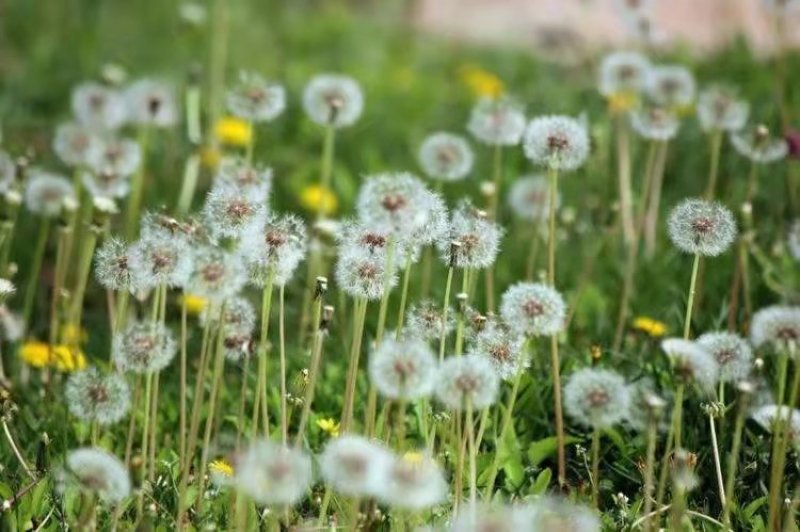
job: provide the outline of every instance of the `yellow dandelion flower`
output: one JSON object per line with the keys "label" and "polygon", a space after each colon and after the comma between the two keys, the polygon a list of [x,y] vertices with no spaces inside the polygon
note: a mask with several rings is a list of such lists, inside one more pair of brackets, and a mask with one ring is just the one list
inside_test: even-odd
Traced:
{"label": "yellow dandelion flower", "polygon": [[178,303],[182,305],[185,301],[187,314],[195,316],[200,314],[207,304],[207,300],[201,296],[190,294],[186,294],[179,297]]}
{"label": "yellow dandelion flower", "polygon": [[652,337],[661,337],[665,335],[667,331],[667,326],[662,322],[646,316],[641,316],[634,319],[633,324],[633,328],[643,332]]}
{"label": "yellow dandelion flower", "polygon": [[50,357],[48,344],[40,341],[32,340],[24,343],[19,350],[19,356],[29,365],[38,368],[42,368],[48,365]]}
{"label": "yellow dandelion flower", "polygon": [[234,468],[229,462],[224,459],[217,459],[209,463],[209,472],[213,474],[217,474],[226,477],[233,477],[234,473]]}
{"label": "yellow dandelion flower", "polygon": [[494,98],[498,97],[504,93],[504,84],[496,75],[476,65],[470,64],[465,64],[460,67],[459,74],[463,84],[477,97],[489,97]]}
{"label": "yellow dandelion flower", "polygon": [[250,123],[241,119],[233,117],[224,117],[216,123],[215,131],[216,137],[221,144],[229,146],[246,147],[252,142],[253,136],[252,127]]}
{"label": "yellow dandelion flower", "polygon": [[60,344],[53,347],[53,355],[51,363],[57,370],[64,372],[71,372],[81,370],[86,367],[86,361],[84,353],[79,349],[70,347],[66,345]]}
{"label": "yellow dandelion flower", "polygon": [[201,158],[202,164],[206,167],[211,169],[215,169],[218,165],[221,159],[221,152],[209,146],[207,146],[202,149],[201,154]]}
{"label": "yellow dandelion flower", "polygon": [[414,451],[410,451],[403,454],[403,460],[409,463],[413,464],[417,464],[422,462],[425,456],[420,452]]}
{"label": "yellow dandelion flower", "polygon": [[685,104],[677,106],[674,111],[678,117],[683,118],[689,117],[694,115],[696,111],[694,104],[690,103],[689,104]]}
{"label": "yellow dandelion flower", "polygon": [[74,345],[85,343],[88,338],[87,330],[77,327],[76,325],[67,323],[61,326],[60,337],[65,344]]}
{"label": "yellow dandelion flower", "polygon": [[340,433],[340,424],[331,418],[317,420],[316,424],[321,430],[327,434],[332,437],[338,437]]}
{"label": "yellow dandelion flower", "polygon": [[317,212],[321,209],[324,215],[330,215],[335,213],[338,208],[338,199],[332,191],[319,185],[308,185],[301,190],[299,198],[300,204],[306,209],[313,212]]}
{"label": "yellow dandelion flower", "polygon": [[611,95],[608,99],[608,104],[610,113],[617,114],[626,112],[634,108],[638,102],[638,98],[637,94],[630,92],[621,92]]}

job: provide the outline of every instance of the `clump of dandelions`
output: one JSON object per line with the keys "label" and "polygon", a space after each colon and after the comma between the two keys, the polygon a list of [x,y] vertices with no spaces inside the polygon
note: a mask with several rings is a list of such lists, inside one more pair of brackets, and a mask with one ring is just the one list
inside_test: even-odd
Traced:
{"label": "clump of dandelions", "polygon": [[453,410],[461,410],[465,408],[468,402],[475,411],[488,407],[496,401],[499,388],[499,377],[491,361],[484,357],[476,355],[465,355],[446,358],[440,366],[435,391],[436,396],[441,403]]}
{"label": "clump of dandelions", "polygon": [[32,213],[49,218],[58,216],[66,203],[77,201],[76,193],[71,183],[62,176],[37,169],[32,169],[24,189],[24,200],[26,208]]}
{"label": "clump of dandelions", "polygon": [[738,98],[738,92],[732,87],[721,85],[716,85],[703,90],[698,97],[697,108],[698,119],[703,130],[708,131],[735,131],[741,129],[746,123],[749,113],[749,104]]}
{"label": "clump of dandelions", "polygon": [[696,341],[700,346],[710,353],[719,366],[719,379],[724,382],[737,382],[747,377],[752,369],[753,359],[752,350],[748,342],[736,334],[727,332],[709,332],[698,337]]}
{"label": "clump of dandelions", "polygon": [[424,300],[411,306],[408,312],[406,323],[406,327],[411,333],[419,338],[430,341],[440,339],[442,332],[447,336],[455,328],[455,318],[451,308],[448,312],[446,322],[442,309],[435,303],[431,300]]}
{"label": "clump of dandelions", "polygon": [[71,374],[65,386],[65,397],[70,413],[79,419],[86,421],[94,421],[101,425],[109,425],[121,420],[126,414],[130,406],[130,393],[128,385],[123,376],[117,373],[104,374],[95,368],[88,369]]}
{"label": "clump of dandelions", "polygon": [[731,211],[721,204],[700,199],[686,199],[673,208],[668,218],[668,231],[670,239],[677,248],[686,253],[708,256],[716,256],[726,251],[735,239],[737,232],[735,220]]}
{"label": "clump of dandelions", "polygon": [[306,86],[303,93],[303,108],[310,119],[319,125],[337,128],[350,126],[356,122],[362,113],[364,105],[364,99],[361,87],[355,80],[347,76],[335,74],[321,74],[312,78]]}
{"label": "clump of dandelions", "polygon": [[171,362],[176,352],[176,343],[170,331],[162,324],[143,323],[131,323],[125,331],[115,336],[112,358],[117,368],[123,371],[128,371],[136,373],[149,373],[161,371]]}
{"label": "clump of dandelions", "polygon": [[426,175],[432,179],[449,182],[461,180],[467,176],[473,167],[474,155],[468,142],[461,136],[446,132],[438,132],[428,136],[423,142],[419,150],[419,163]]}
{"label": "clump of dandelions", "polygon": [[448,491],[448,485],[437,463],[428,455],[418,452],[412,452],[392,459],[384,475],[384,479],[377,498],[391,507],[413,510],[419,510],[433,506],[446,499]]}
{"label": "clump of dandelions", "polygon": [[[521,219],[540,223],[548,221],[550,207],[549,184],[545,176],[537,175],[528,175],[518,178],[513,184],[508,195],[508,203],[513,213]],[[560,204],[560,193],[556,201],[556,210]]]}
{"label": "clump of dandelions", "polygon": [[503,232],[501,227],[487,218],[485,213],[476,209],[469,203],[463,202],[452,213],[448,230],[440,237],[436,243],[441,258],[444,263],[456,268],[484,269],[489,267],[495,262]]}
{"label": "clump of dandelions", "polygon": [[695,384],[703,393],[712,391],[719,378],[719,365],[710,352],[696,342],[677,338],[667,338],[660,343],[662,349],[671,361],[675,378],[685,384]]}
{"label": "clump of dandelions", "polygon": [[303,498],[312,481],[312,463],[308,455],[299,449],[289,448],[262,439],[251,444],[236,461],[235,476],[235,487],[258,504],[274,506],[292,506]]}
{"label": "clump of dandelions", "polygon": [[783,138],[771,136],[768,129],[764,126],[759,125],[754,128],[749,128],[738,131],[732,132],[730,136],[731,143],[737,152],[741,155],[749,159],[754,163],[763,164],[771,163],[785,158],[789,152],[789,147],[787,142]]}
{"label": "clump of dandelions", "polygon": [[86,494],[95,495],[101,500],[110,504],[120,503],[131,494],[131,482],[127,468],[118,458],[102,449],[89,447],[72,450],[67,454],[63,470],[60,475],[60,483],[63,489],[74,487]]}
{"label": "clump of dandelions", "polygon": [[599,91],[603,96],[610,97],[621,95],[635,95],[643,90],[650,67],[649,61],[642,55],[636,52],[628,51],[615,51],[604,56],[600,66],[598,86]]}
{"label": "clump of dandelions", "polygon": [[684,108],[692,104],[696,93],[696,85],[694,77],[688,69],[679,65],[657,65],[649,69],[645,84],[646,93],[651,100],[658,105],[674,110]]}
{"label": "clump of dandelions", "polygon": [[630,390],[623,377],[614,371],[590,368],[585,368],[572,373],[564,387],[564,407],[567,414],[580,424],[597,429],[609,428],[622,421],[628,417],[631,403]]}
{"label": "clump of dandelions", "polygon": [[393,460],[393,456],[385,447],[378,443],[356,435],[343,435],[328,442],[319,457],[320,472],[324,480],[337,491],[343,494],[351,496],[375,496],[381,492],[385,481],[385,475]]}
{"label": "clump of dandelions", "polygon": [[286,104],[286,94],[283,86],[269,81],[258,74],[253,72],[240,72],[238,84],[228,92],[226,99],[227,108],[235,116],[253,122],[267,122],[273,120],[285,110]]}
{"label": "clump of dandelions", "polygon": [[122,291],[127,291],[131,289],[131,271],[129,263],[129,254],[128,247],[125,242],[115,237],[111,237],[106,239],[96,252],[95,261],[95,275],[99,283],[105,288],[109,290]]}
{"label": "clump of dandelions", "polygon": [[282,286],[289,280],[298,266],[305,256],[307,249],[307,233],[305,225],[299,217],[292,215],[279,215],[269,214],[249,226],[243,234],[241,249],[253,284],[263,287],[271,277],[273,285]]}
{"label": "clump of dandelions", "polygon": [[786,350],[791,342],[797,345],[800,340],[800,306],[788,306],[774,305],[759,310],[753,316],[750,331],[750,338],[753,345],[758,348],[770,343],[775,349]]}
{"label": "clump of dandelions", "polygon": [[534,336],[551,336],[562,331],[565,325],[566,315],[566,304],[560,293],[546,284],[521,282],[509,287],[503,295],[501,300],[500,313],[504,322],[519,335]]}
{"label": "clump of dandelions", "polygon": [[521,106],[509,98],[483,98],[472,108],[467,126],[468,131],[479,141],[485,144],[493,146],[511,146],[519,144],[521,138],[524,131],[526,122],[524,113]]}
{"label": "clump of dandelions", "polygon": [[381,344],[376,347],[371,354],[368,368],[370,380],[380,394],[390,399],[413,400],[430,395],[435,385],[437,365],[436,359],[429,345],[422,340],[407,337],[400,340],[389,338],[384,339]]}
{"label": "clump of dandelions", "polygon": [[492,321],[473,336],[468,354],[479,356],[487,359],[491,362],[499,377],[505,380],[510,379],[529,366],[530,362],[527,354],[524,350],[525,342],[524,337],[513,331],[508,326]]}
{"label": "clump of dandelions", "polygon": [[585,161],[589,153],[589,138],[586,128],[576,119],[566,116],[551,115],[535,118],[527,126],[523,140],[523,147],[526,157],[536,164],[557,171],[570,171],[579,168]]}

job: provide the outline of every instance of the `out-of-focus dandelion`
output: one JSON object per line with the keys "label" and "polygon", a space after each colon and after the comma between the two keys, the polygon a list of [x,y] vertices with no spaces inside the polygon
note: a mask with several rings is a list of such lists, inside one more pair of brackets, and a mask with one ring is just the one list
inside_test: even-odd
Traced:
{"label": "out-of-focus dandelion", "polygon": [[678,338],[667,338],[661,342],[662,349],[671,361],[675,378],[684,384],[695,384],[701,391],[706,392],[712,391],[719,377],[720,368],[718,362],[709,351],[696,342]]}
{"label": "out-of-focus dandelion", "polygon": [[122,419],[130,407],[130,393],[127,382],[121,375],[114,373],[103,374],[95,368],[90,368],[73,374],[68,379],[65,389],[65,396],[70,413],[81,420],[94,421],[102,425],[112,424]]}
{"label": "out-of-focus dandelion", "polygon": [[666,324],[658,320],[645,316],[639,316],[634,319],[632,325],[634,329],[641,331],[654,338],[659,338],[665,335],[668,330]]}
{"label": "out-of-focus dandelion", "polygon": [[496,401],[499,387],[499,378],[491,361],[487,358],[476,355],[465,355],[446,358],[439,369],[435,392],[437,398],[447,407],[454,410],[462,410],[469,403],[473,409],[478,410],[488,407]]}
{"label": "out-of-focus dandelion", "polygon": [[71,101],[73,113],[79,123],[95,130],[102,131],[113,131],[122,126],[127,119],[127,112],[124,97],[117,91],[94,82],[85,82],[75,87],[72,92]]}
{"label": "out-of-focus dandelion", "polygon": [[101,500],[110,504],[117,504],[129,496],[131,491],[131,482],[127,468],[118,458],[104,450],[97,448],[79,448],[71,451],[67,454],[64,469],[60,475],[63,489],[73,486],[88,494],[96,495]]}
{"label": "out-of-focus dandelion", "polygon": [[634,130],[643,138],[654,141],[666,141],[671,139],[677,134],[680,123],[678,119],[670,112],[660,107],[649,107],[634,111],[631,115],[631,124]]}
{"label": "out-of-focus dandelion", "polygon": [[390,452],[380,444],[355,435],[346,435],[330,441],[325,447],[319,457],[320,471],[323,479],[337,491],[343,494],[353,496],[374,496],[380,493],[383,488],[386,473],[392,462],[393,458]]}
{"label": "out-of-focus dandelion", "polygon": [[645,82],[646,93],[651,100],[658,105],[666,107],[675,113],[680,113],[692,105],[696,94],[696,83],[693,75],[688,69],[680,65],[658,65],[650,68]]}
{"label": "out-of-focus dandelion", "polygon": [[214,133],[216,138],[223,146],[246,147],[252,144],[253,138],[253,127],[249,122],[237,117],[222,117],[217,122],[214,129]]}
{"label": "out-of-focus dandelion", "polygon": [[299,202],[302,207],[314,213],[321,212],[328,216],[334,214],[338,208],[338,198],[330,189],[314,184],[302,188],[299,195]]}
{"label": "out-of-focus dandelion", "polygon": [[433,179],[449,182],[461,180],[467,176],[473,167],[474,155],[467,141],[461,136],[446,132],[438,132],[426,137],[419,150],[419,159],[420,165],[427,176]]}
{"label": "out-of-focus dandelion", "polygon": [[171,362],[176,352],[176,343],[171,332],[162,325],[142,322],[144,323],[133,323],[115,337],[112,353],[112,360],[119,369],[136,373],[152,373],[160,371]]}
{"label": "out-of-focus dandelion", "polygon": [[639,53],[630,51],[616,51],[604,56],[600,66],[598,86],[600,94],[606,97],[613,112],[627,111],[636,104],[639,96],[645,85],[650,66],[649,61]]}
{"label": "out-of-focus dandelion", "polygon": [[562,530],[578,532],[601,532],[602,524],[599,518],[588,507],[570,502],[565,499],[550,496],[546,496],[537,500],[531,507],[530,519],[528,523],[533,526],[533,530]]}
{"label": "out-of-focus dandelion", "polygon": [[430,300],[424,300],[416,304],[412,305],[408,312],[407,323],[407,327],[410,332],[421,339],[428,340],[438,340],[443,332],[446,335],[452,331],[455,325],[455,321],[449,311],[445,317],[443,310]]}
{"label": "out-of-focus dandelion", "polygon": [[732,132],[730,136],[731,143],[738,153],[757,164],[766,164],[781,160],[788,155],[789,147],[784,138],[770,136],[770,131],[764,126],[760,125],[753,128],[748,128]]}
{"label": "out-of-focus dandelion", "polygon": [[385,474],[385,481],[382,485],[377,497],[390,507],[414,510],[419,510],[433,506],[444,500],[447,496],[448,486],[438,465],[432,458],[427,455],[419,453],[407,453],[403,456],[394,458],[390,463]]}
{"label": "out-of-focus dandelion", "polygon": [[775,305],[764,308],[754,314],[750,329],[750,338],[753,345],[757,348],[769,344],[782,351],[786,351],[791,343],[797,344],[800,340],[800,307]]}
{"label": "out-of-focus dandelion", "polygon": [[519,144],[526,125],[525,116],[521,106],[509,98],[483,98],[472,108],[467,126],[468,131],[479,141],[485,144],[493,146],[511,146]]}
{"label": "out-of-focus dandelion", "polygon": [[487,268],[493,264],[499,251],[499,245],[503,232],[502,228],[497,224],[487,219],[484,213],[477,210],[468,203],[462,203],[453,212],[451,217],[448,231],[443,234],[436,243],[441,258],[444,263],[456,268],[473,270]]}
{"label": "out-of-focus dandelion", "polygon": [[[513,213],[519,218],[541,224],[546,223],[549,216],[549,185],[546,177],[539,175],[527,175],[516,179],[508,194],[508,203]],[[557,201],[556,208],[560,205],[560,196]]]}
{"label": "out-of-focus dandelion", "polygon": [[173,88],[162,81],[146,78],[134,82],[126,89],[125,96],[129,122],[140,125],[150,125],[161,128],[171,127],[177,123],[178,117],[178,108]]}
{"label": "out-of-focus dandelion", "polygon": [[238,84],[228,92],[226,100],[228,110],[236,116],[251,122],[265,122],[273,120],[283,112],[286,106],[286,96],[284,86],[271,82],[254,72],[240,72]]}
{"label": "out-of-focus dandelion", "polygon": [[73,167],[78,167],[86,164],[88,159],[89,154],[98,149],[100,141],[93,132],[84,126],[73,123],[65,123],[57,127],[53,142],[53,149],[62,161],[67,165]]}
{"label": "out-of-focus dandelion", "polygon": [[719,379],[724,382],[737,382],[746,378],[751,372],[753,361],[752,349],[747,341],[735,334],[727,332],[710,332],[702,335],[697,339],[697,343],[711,354],[716,360],[719,367]]}
{"label": "out-of-focus dandelion", "polygon": [[738,92],[735,88],[724,85],[714,85],[701,91],[698,98],[697,109],[698,118],[701,126],[705,131],[736,131],[745,126],[749,113],[749,104],[738,97]]}
{"label": "out-of-focus dandelion", "polygon": [[31,169],[24,193],[24,199],[27,210],[44,217],[51,218],[58,216],[61,212],[66,202],[77,202],[75,191],[71,183],[62,176],[38,169]]}
{"label": "out-of-focus dandelion", "polygon": [[131,140],[123,138],[109,138],[98,141],[97,147],[86,153],[86,164],[97,175],[109,174],[120,178],[124,178],[132,175],[141,167],[143,155],[139,144]]}
{"label": "out-of-focus dandelion", "polygon": [[410,338],[395,340],[391,338],[386,338],[371,353],[368,366],[370,380],[380,394],[390,399],[413,400],[430,395],[436,382],[437,363],[433,353],[429,346],[421,340]]}
{"label": "out-of-focus dandelion", "polygon": [[361,87],[354,79],[343,75],[335,74],[321,74],[312,78],[306,86],[303,93],[303,106],[306,113],[311,120],[319,125],[339,128],[353,125],[361,115],[364,105],[364,99]]}
{"label": "out-of-focus dandelion", "polygon": [[304,496],[312,481],[312,466],[310,458],[302,450],[285,447],[265,440],[255,442],[236,460],[235,487],[259,504],[280,506],[297,504]]}

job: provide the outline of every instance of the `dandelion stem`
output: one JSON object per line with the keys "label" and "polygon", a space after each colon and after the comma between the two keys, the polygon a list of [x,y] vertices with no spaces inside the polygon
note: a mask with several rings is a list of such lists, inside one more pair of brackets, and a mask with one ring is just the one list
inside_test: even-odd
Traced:
{"label": "dandelion stem", "polygon": [[285,311],[284,304],[285,300],[284,293],[284,285],[281,284],[279,290],[279,344],[280,366],[280,376],[281,380],[280,384],[281,398],[281,431],[282,443],[286,446],[288,434],[287,400],[286,396],[287,392],[286,377],[287,370],[286,365],[285,340],[285,332],[284,321]]}
{"label": "dandelion stem", "polygon": [[156,373],[153,380],[153,388],[151,402],[150,427],[149,432],[150,443],[148,448],[149,456],[148,480],[153,483],[155,479],[155,461],[156,449],[157,431],[158,425],[157,421],[160,374]]}
{"label": "dandelion stem", "polygon": [[[259,342],[257,346],[258,358],[257,376],[251,429],[253,438],[257,436],[258,430],[259,408],[263,408],[264,414],[264,433],[265,437],[269,437],[268,427],[269,422],[267,418],[267,399],[266,382],[269,321],[273,289],[273,283],[275,274],[274,267],[270,266],[267,276],[267,281],[263,288],[262,295],[261,324]],[[260,407],[260,402],[264,403]]]}
{"label": "dandelion stem", "polygon": [[[153,373],[148,371],[145,377],[145,388],[143,404],[143,415],[141,447],[140,452],[141,453],[143,478],[148,470],[148,445],[149,441],[148,434],[152,388]],[[137,508],[137,522],[141,517],[143,509],[145,491],[143,486],[139,496]]]}
{"label": "dandelion stem", "polygon": [[691,277],[685,315],[683,335],[683,339],[688,340],[690,336],[692,316],[694,304],[698,273],[701,256],[699,253],[694,255]]}
{"label": "dandelion stem", "polygon": [[466,429],[469,451],[469,459],[470,507],[473,512],[477,501],[477,477],[476,454],[473,413],[472,401],[468,398],[466,402]]}
{"label": "dandelion stem", "polygon": [[498,471],[500,458],[499,447],[505,439],[507,432],[511,426],[511,422],[522,376],[524,371],[520,370],[515,377],[509,397],[507,407],[504,414],[500,432],[498,438],[495,443],[495,452],[493,456],[485,492],[484,493],[484,498],[491,498]]}
{"label": "dandelion stem", "polygon": [[444,298],[442,306],[442,326],[440,334],[439,355],[439,362],[441,363],[444,358],[446,335],[446,326],[448,317],[451,286],[452,286],[453,274],[454,269],[452,265],[448,269],[447,279],[446,281]]}
{"label": "dandelion stem", "polygon": [[594,428],[592,435],[591,453],[592,459],[591,487],[592,493],[592,503],[595,509],[599,509],[599,459],[600,437],[600,431],[598,428]]}
{"label": "dandelion stem", "polygon": [[311,361],[309,371],[309,376],[303,408],[301,415],[295,440],[295,446],[299,446],[303,438],[314,398],[316,383],[318,376],[323,344],[326,334],[324,330],[319,330],[315,333],[315,337],[312,349]]}
{"label": "dandelion stem", "polygon": [[406,258],[406,259],[403,271],[403,276],[401,296],[400,303],[398,309],[395,335],[396,333],[396,339],[399,339],[404,323],[408,292],[411,268],[412,265],[410,253]]}
{"label": "dandelion stem", "polygon": [[46,217],[40,220],[39,230],[30,267],[30,274],[26,289],[23,310],[22,321],[27,331],[32,327],[30,322],[34,306],[37,289],[39,285],[39,278],[44,257],[51,222]]}
{"label": "dandelion stem", "polygon": [[626,115],[621,115],[616,118],[616,136],[618,180],[621,221],[624,244],[628,246],[632,244],[634,239],[634,229],[631,174],[630,147],[629,129]]}
{"label": "dandelion stem", "polygon": [[148,152],[150,132],[150,126],[144,125],[139,128],[138,139],[141,155],[141,160],[139,166],[132,179],[129,199],[126,216],[125,234],[128,241],[132,241],[136,236],[138,227],[144,186],[144,181],[148,158]]}
{"label": "dandelion stem", "polygon": [[712,450],[718,487],[721,506],[725,509],[726,503],[726,499],[720,456],[714,415],[710,414],[708,417],[709,421],[709,425],[712,443]]}
{"label": "dandelion stem", "polygon": [[185,462],[186,450],[186,428],[187,421],[186,416],[187,360],[187,302],[186,304],[187,295],[184,290],[181,299],[181,322],[180,345],[180,400],[179,423],[179,463],[182,467]]}
{"label": "dandelion stem", "polygon": [[182,183],[182,187],[179,196],[177,207],[177,213],[184,216],[190,209],[195,192],[200,171],[200,155],[197,153],[192,153],[187,159],[185,164]]}
{"label": "dandelion stem", "polygon": [[525,278],[529,282],[533,280],[536,262],[539,250],[541,239],[539,235],[538,225],[530,239],[530,245],[526,263]]}
{"label": "dandelion stem", "polygon": [[23,469],[34,482],[37,478],[33,471],[28,464],[20,452],[6,421],[2,419],[3,430],[10,447],[11,447],[12,451],[19,462]]}
{"label": "dandelion stem", "polygon": [[364,298],[357,298],[353,310],[353,335],[351,345],[348,367],[343,409],[340,426],[343,433],[349,430],[352,421],[355,391],[357,381],[358,367],[368,301]]}
{"label": "dandelion stem", "polygon": [[738,465],[743,429],[748,407],[748,400],[749,398],[747,393],[739,393],[739,401],[735,423],[731,450],[729,456],[725,491],[726,495],[726,503],[723,509],[723,516],[722,520],[726,529],[730,529],[730,513],[732,508],[735,503],[734,486]]}
{"label": "dandelion stem", "polygon": [[776,403],[779,407],[773,432],[772,447],[772,461],[769,497],[768,530],[779,530],[781,515],[782,486],[785,466],[785,459],[788,446],[791,414],[797,401],[798,391],[800,384],[800,368],[795,365],[794,374],[789,391],[789,402],[784,407],[784,401],[786,393],[786,383],[788,375],[788,360],[794,357],[793,343],[790,343],[790,348],[783,351],[780,356],[778,393]]}
{"label": "dandelion stem", "polygon": [[[652,510],[653,505],[653,501],[655,456],[658,432],[658,425],[659,417],[656,413],[651,413],[648,424],[647,435],[647,444],[646,459],[644,471],[644,491],[643,495],[644,503],[643,511],[644,515],[649,515]],[[652,522],[648,519],[645,524],[645,532],[650,532],[652,529]]]}
{"label": "dandelion stem", "polygon": [[71,227],[67,224],[59,227],[58,232],[56,259],[53,287],[53,292],[51,298],[49,341],[49,347],[52,350],[58,342],[60,301],[62,296],[61,293],[64,281],[65,259]]}
{"label": "dandelion stem", "polygon": [[[92,260],[98,236],[98,232],[99,228],[90,227],[88,233],[84,236],[80,253],[78,270],[77,285],[73,295],[73,306],[71,314],[71,323],[80,331],[83,306],[86,288],[91,270]],[[80,334],[76,334],[76,343],[79,342]]]}
{"label": "dandelion stem", "polygon": [[646,258],[652,258],[655,252],[657,237],[658,218],[660,209],[660,201],[669,143],[666,141],[660,143],[660,148],[657,155],[654,169],[653,182],[651,186],[651,193],[649,194],[647,211],[644,222],[644,232],[645,252]]}
{"label": "dandelion stem", "polygon": [[711,200],[715,197],[716,187],[718,179],[719,160],[723,137],[723,132],[721,130],[712,132],[709,139],[710,145],[710,160],[707,189],[705,193],[706,199]]}

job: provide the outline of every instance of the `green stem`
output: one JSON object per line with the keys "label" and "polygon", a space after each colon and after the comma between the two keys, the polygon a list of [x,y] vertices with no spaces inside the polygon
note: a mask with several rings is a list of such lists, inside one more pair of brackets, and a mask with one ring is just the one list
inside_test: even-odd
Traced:
{"label": "green stem", "polygon": [[[644,493],[643,491],[644,506],[643,515],[649,515],[652,510],[653,502],[655,456],[658,432],[658,416],[655,414],[651,414],[648,425],[646,459],[644,473]],[[648,519],[645,524],[645,532],[650,532],[652,529],[652,522]]]}
{"label": "green stem", "polygon": [[39,231],[35,246],[32,260],[30,266],[30,273],[24,297],[24,304],[23,308],[22,321],[27,331],[32,327],[30,322],[34,306],[37,289],[39,285],[39,278],[44,257],[51,221],[46,218],[40,219]]}
{"label": "green stem", "polygon": [[353,311],[353,334],[350,351],[342,416],[340,425],[342,432],[347,432],[350,428],[353,416],[354,399],[357,380],[359,360],[367,307],[369,302],[363,298],[358,298],[355,303]]}
{"label": "green stem", "polygon": [[592,475],[591,480],[592,502],[595,509],[599,509],[599,459],[600,437],[600,432],[598,428],[594,428],[592,435],[591,453],[592,461]]}
{"label": "green stem", "polygon": [[705,195],[708,200],[714,199],[718,177],[719,162],[723,136],[723,132],[720,130],[712,133],[710,137],[710,162],[707,189]]}
{"label": "green stem", "polygon": [[699,253],[694,256],[691,276],[684,323],[683,338],[688,340],[690,336],[692,315],[693,311],[698,273],[701,256]]}
{"label": "green stem", "polygon": [[503,442],[510,426],[522,376],[523,371],[519,371],[514,379],[511,392],[509,396],[507,407],[503,417],[501,428],[498,439],[495,444],[496,451],[493,456],[485,492],[483,498],[490,499],[492,494],[499,466],[500,455],[497,451],[501,442]]}
{"label": "green stem", "polygon": [[282,443],[286,445],[288,435],[287,408],[287,392],[286,377],[287,369],[286,364],[285,341],[285,311],[284,304],[285,300],[284,293],[284,285],[281,284],[279,290],[279,345],[280,367],[280,376],[281,380],[280,384],[281,398],[281,431]]}
{"label": "green stem", "polygon": [[332,125],[328,125],[325,129],[321,159],[320,188],[320,200],[317,209],[317,221],[324,220],[326,215],[324,198],[326,193],[330,190],[331,186],[334,153],[335,141],[335,129]]}
{"label": "green stem", "polygon": [[[259,410],[263,407],[264,415],[263,424],[265,437],[269,437],[269,432],[268,428],[269,424],[267,413],[267,398],[266,381],[269,322],[273,289],[273,283],[275,274],[274,269],[271,265],[267,275],[267,280],[262,291],[262,298],[261,321],[259,341],[257,348],[258,358],[257,376],[251,430],[253,439],[258,433],[258,428]],[[263,406],[259,404],[263,402]]]}
{"label": "green stem", "polygon": [[449,303],[454,269],[451,265],[448,269],[447,279],[446,281],[444,298],[442,306],[442,328],[440,334],[439,357],[440,364],[444,358],[446,339],[446,326],[449,310]]}
{"label": "green stem", "polygon": [[748,396],[744,393],[740,393],[736,419],[734,427],[733,440],[731,451],[729,457],[725,490],[726,496],[726,503],[723,509],[723,516],[722,520],[726,529],[730,528],[730,513],[732,508],[735,503],[734,486],[738,465],[743,429],[748,407],[747,402]]}
{"label": "green stem", "polygon": [[126,216],[125,234],[128,241],[133,241],[137,235],[144,185],[144,181],[148,159],[148,153],[150,130],[149,126],[145,125],[140,127],[138,138],[141,156],[140,164],[131,181],[131,188]]}

